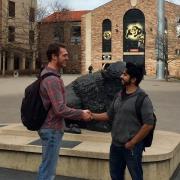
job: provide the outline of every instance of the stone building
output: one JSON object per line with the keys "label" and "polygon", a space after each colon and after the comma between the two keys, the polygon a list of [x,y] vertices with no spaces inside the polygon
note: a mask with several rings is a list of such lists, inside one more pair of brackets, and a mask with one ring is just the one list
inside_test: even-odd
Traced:
{"label": "stone building", "polygon": [[39,42],[38,40],[39,57],[41,64],[47,64],[48,61],[46,55],[46,51],[49,44],[53,42],[58,42],[63,43],[66,45],[69,52],[69,60],[67,64],[67,67],[63,69],[64,74],[65,73],[80,73],[81,71],[81,16],[89,12],[90,11],[64,11],[60,12],[56,12],[45,18],[39,24]]}
{"label": "stone building", "polygon": [[[157,63],[157,56],[156,45],[158,22],[157,0],[113,0],[108,3],[93,10],[86,15],[82,16],[81,27],[82,30],[81,43],[82,54],[81,67],[82,72],[86,72],[90,64],[92,64],[95,70],[102,69],[103,64],[121,60],[133,62],[143,66],[148,75],[152,75],[156,73]],[[164,35],[166,40],[166,46],[165,50],[168,57],[171,62],[169,62],[169,69],[170,75],[180,76],[180,6],[169,2],[165,2],[165,22],[166,22]]]}
{"label": "stone building", "polygon": [[0,0],[0,71],[3,75],[6,74],[12,74],[16,69],[21,73],[33,72],[35,69],[37,52],[37,47],[36,28],[37,30],[35,19],[35,14],[37,6],[37,0]]}

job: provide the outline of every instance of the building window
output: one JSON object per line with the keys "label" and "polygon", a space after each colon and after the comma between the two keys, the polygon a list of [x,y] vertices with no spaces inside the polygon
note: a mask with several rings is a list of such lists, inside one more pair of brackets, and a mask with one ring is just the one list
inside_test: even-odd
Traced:
{"label": "building window", "polygon": [[9,10],[8,8],[9,13],[9,17],[15,17],[15,2],[11,1],[9,1]]}
{"label": "building window", "polygon": [[29,32],[29,43],[30,45],[34,44],[34,32],[35,31],[31,30]]}
{"label": "building window", "polygon": [[180,37],[180,25],[179,23],[176,27],[176,35],[179,39]]}
{"label": "building window", "polygon": [[10,42],[14,42],[15,40],[15,27],[13,26],[9,26],[8,31],[8,41]]}
{"label": "building window", "polygon": [[64,41],[64,28],[59,26],[60,25],[56,25],[54,29],[54,41],[63,43]]}
{"label": "building window", "polygon": [[178,56],[180,56],[180,49],[176,49],[175,51],[175,55]]}
{"label": "building window", "polygon": [[[132,60],[128,60],[133,57],[136,53],[136,55],[141,55],[144,56],[145,52],[145,17],[142,11],[138,9],[129,9],[125,14],[123,18],[123,45],[124,59],[127,58],[125,61],[132,61]],[[141,61],[137,62],[140,63],[140,62]],[[142,61],[141,64],[143,63]],[[151,26],[150,28],[152,28]],[[137,57],[139,56],[135,56]]]}
{"label": "building window", "polygon": [[180,23],[180,17],[177,17],[176,23],[177,22],[179,25]]}
{"label": "building window", "polygon": [[31,7],[30,6],[29,15],[29,21],[31,22],[35,22],[35,8]]}
{"label": "building window", "polygon": [[180,37],[180,17],[177,17],[176,28],[176,35],[179,39]]}
{"label": "building window", "polygon": [[71,31],[71,43],[76,43],[74,44],[79,43],[80,43],[81,39],[81,27],[79,26],[72,26]]}
{"label": "building window", "polygon": [[[109,19],[105,19],[102,24],[102,47],[103,53],[106,52],[111,52],[111,21]],[[108,57],[110,57],[109,55]]]}

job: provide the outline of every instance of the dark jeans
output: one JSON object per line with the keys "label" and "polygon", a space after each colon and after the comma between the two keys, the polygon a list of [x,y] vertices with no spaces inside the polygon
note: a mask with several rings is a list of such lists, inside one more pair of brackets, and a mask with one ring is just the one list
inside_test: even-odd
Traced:
{"label": "dark jeans", "polygon": [[126,165],[127,165],[129,171],[132,178],[132,180],[143,180],[142,160],[142,154],[144,147],[142,142],[141,142],[134,147],[133,150],[129,150],[124,147],[119,147],[112,144],[111,143],[110,152],[110,173],[112,180],[124,180],[124,177]]}

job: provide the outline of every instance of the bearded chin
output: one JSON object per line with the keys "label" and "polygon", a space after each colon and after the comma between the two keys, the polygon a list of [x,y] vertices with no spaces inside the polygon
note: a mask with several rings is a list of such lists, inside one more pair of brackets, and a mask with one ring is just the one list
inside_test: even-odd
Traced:
{"label": "bearded chin", "polygon": [[57,66],[59,69],[63,67],[62,66],[60,62],[57,62]]}
{"label": "bearded chin", "polygon": [[130,79],[129,81],[124,81],[123,79],[122,84],[122,86],[125,87],[131,84],[131,83]]}

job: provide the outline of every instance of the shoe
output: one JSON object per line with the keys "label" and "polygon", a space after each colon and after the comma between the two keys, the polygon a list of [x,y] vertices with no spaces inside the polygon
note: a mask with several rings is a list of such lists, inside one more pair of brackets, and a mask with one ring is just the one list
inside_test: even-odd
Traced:
{"label": "shoe", "polygon": [[77,124],[70,124],[70,126],[65,128],[65,130],[64,131],[68,133],[81,134],[81,130]]}

